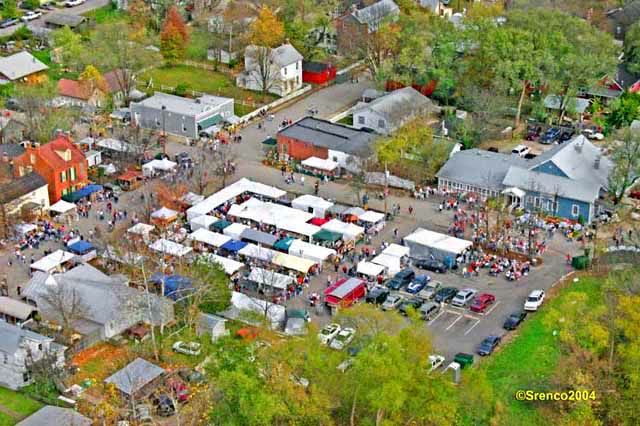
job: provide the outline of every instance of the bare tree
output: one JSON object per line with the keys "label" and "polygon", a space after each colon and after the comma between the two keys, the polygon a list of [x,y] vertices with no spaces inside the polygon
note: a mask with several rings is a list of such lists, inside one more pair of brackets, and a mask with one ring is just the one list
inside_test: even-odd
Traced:
{"label": "bare tree", "polygon": [[61,280],[57,279],[56,284],[49,285],[46,290],[42,295],[42,299],[56,319],[60,321],[63,328],[62,333],[65,338],[70,337],[73,332],[73,323],[87,316],[90,310],[89,306],[82,298],[75,288]]}
{"label": "bare tree", "polygon": [[247,86],[255,85],[264,94],[273,91],[283,90],[279,67],[274,64],[273,51],[270,47],[250,45],[245,49],[245,73],[243,78],[247,78]]}
{"label": "bare tree", "polygon": [[[636,129],[627,129],[622,132],[620,141],[616,141],[612,143],[612,156],[613,168],[609,176],[609,191],[613,197],[614,204],[619,204],[622,200],[627,190],[633,186],[640,177],[640,131]],[[603,166],[602,159],[596,159],[599,167]]]}

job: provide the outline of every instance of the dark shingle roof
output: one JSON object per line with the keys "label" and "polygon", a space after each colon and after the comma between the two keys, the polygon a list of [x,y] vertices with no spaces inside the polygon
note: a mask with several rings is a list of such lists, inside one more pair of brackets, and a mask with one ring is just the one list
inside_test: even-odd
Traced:
{"label": "dark shingle roof", "polygon": [[0,156],[1,156],[5,154],[11,159],[19,156],[24,153],[25,149],[22,145],[18,144],[0,144]]}
{"label": "dark shingle roof", "polygon": [[348,126],[310,117],[306,117],[280,131],[278,134],[306,142],[313,145],[347,153],[353,155],[361,155],[369,152],[373,143],[377,139],[376,135],[365,131],[352,128]]}
{"label": "dark shingle roof", "polygon": [[37,189],[47,184],[45,180],[37,173],[31,173],[31,174],[16,178],[7,183],[0,184],[0,203],[8,203]]}

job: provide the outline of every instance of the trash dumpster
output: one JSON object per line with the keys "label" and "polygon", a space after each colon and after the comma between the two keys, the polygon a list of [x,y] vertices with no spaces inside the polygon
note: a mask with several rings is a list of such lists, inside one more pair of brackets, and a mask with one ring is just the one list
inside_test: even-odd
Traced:
{"label": "trash dumpster", "polygon": [[577,270],[583,270],[587,269],[590,265],[590,261],[589,257],[585,256],[576,256],[572,258],[572,267]]}

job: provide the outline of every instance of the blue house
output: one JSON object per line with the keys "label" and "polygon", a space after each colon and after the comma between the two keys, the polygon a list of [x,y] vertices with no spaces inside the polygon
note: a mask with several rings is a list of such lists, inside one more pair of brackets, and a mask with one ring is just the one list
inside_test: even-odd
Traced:
{"label": "blue house", "polygon": [[610,159],[604,156],[602,150],[594,145],[584,136],[580,135],[565,143],[557,146],[532,159],[525,159],[515,155],[490,152],[475,149],[458,152],[452,156],[437,174],[439,188],[457,192],[476,192],[481,198],[505,196],[513,207],[520,207],[529,211],[538,210],[560,217],[577,220],[581,218],[588,222],[599,215],[606,208],[603,199],[608,189],[608,177],[612,167]]}

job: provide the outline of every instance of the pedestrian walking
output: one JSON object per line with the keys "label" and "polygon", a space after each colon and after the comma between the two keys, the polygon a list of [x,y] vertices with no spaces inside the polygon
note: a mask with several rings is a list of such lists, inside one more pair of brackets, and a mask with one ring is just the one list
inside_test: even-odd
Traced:
{"label": "pedestrian walking", "polygon": [[408,211],[411,216],[413,213],[413,207],[410,205],[409,204]]}
{"label": "pedestrian walking", "polygon": [[304,175],[302,175],[300,181],[302,187],[304,187],[305,179]]}

